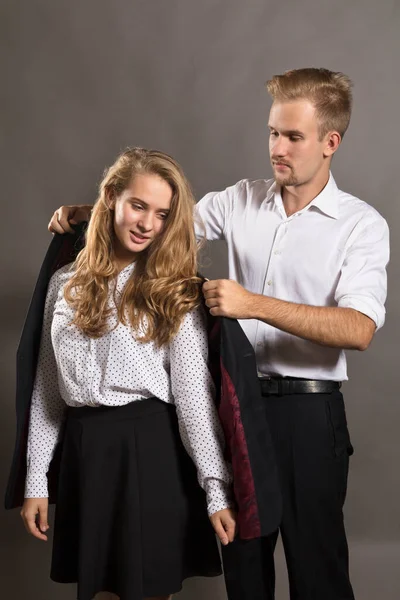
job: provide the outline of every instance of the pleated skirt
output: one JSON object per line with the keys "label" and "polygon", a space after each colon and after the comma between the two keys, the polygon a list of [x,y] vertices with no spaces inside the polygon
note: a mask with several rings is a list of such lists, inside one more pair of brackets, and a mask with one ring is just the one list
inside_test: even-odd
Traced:
{"label": "pleated skirt", "polygon": [[142,600],[147,597],[172,594],[179,591],[185,578],[193,576],[218,576],[221,572],[220,560],[215,536],[206,512],[205,494],[198,484],[195,468],[180,439],[175,407],[154,398],[150,398],[120,407],[85,407],[68,409],[63,444],[56,508],[51,575],[54,581],[66,583],[77,582],[77,600],[91,600],[99,591],[111,592],[119,596],[121,600]]}

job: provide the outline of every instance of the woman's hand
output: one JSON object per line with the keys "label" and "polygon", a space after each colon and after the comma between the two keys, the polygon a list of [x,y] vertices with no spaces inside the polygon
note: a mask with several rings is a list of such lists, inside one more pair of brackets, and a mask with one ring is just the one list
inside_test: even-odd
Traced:
{"label": "woman's hand", "polygon": [[48,225],[48,230],[53,233],[65,234],[66,233],[73,233],[74,231],[71,226],[71,224],[77,224],[83,221],[89,221],[91,215],[92,205],[71,205],[69,206],[62,206],[55,211]]}
{"label": "woman's hand", "polygon": [[49,529],[48,520],[48,498],[26,498],[23,505],[20,513],[27,531],[40,540],[47,541],[47,536],[42,533]]}
{"label": "woman's hand", "polygon": [[236,514],[234,510],[230,508],[227,508],[216,512],[210,516],[210,520],[215,531],[222,544],[226,545],[234,540],[236,529]]}

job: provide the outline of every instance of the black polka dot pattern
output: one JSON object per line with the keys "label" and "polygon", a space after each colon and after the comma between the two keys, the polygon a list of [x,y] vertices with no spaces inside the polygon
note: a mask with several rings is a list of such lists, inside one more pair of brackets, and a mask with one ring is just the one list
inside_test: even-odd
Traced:
{"label": "black polka dot pattern", "polygon": [[[230,505],[231,470],[223,458],[223,435],[214,403],[214,386],[207,366],[208,348],[203,309],[199,308],[187,314],[178,333],[168,347],[158,348],[151,342],[144,344],[136,340],[131,327],[117,323],[115,313],[110,319],[111,330],[99,339],[92,339],[85,335],[75,326],[70,324],[73,318],[73,311],[64,299],[63,290],[72,273],[69,265],[55,272],[50,282],[46,302],[37,372],[32,398],[28,443],[27,463],[28,467],[24,497],[47,497],[48,493],[46,476],[62,423],[66,406],[99,405],[116,406],[154,396],[176,406],[181,437],[185,447],[197,467],[199,483],[206,492],[209,515]],[[109,304],[113,306],[114,296],[118,299],[134,268],[133,263],[121,271],[116,281],[115,294],[110,293]]]}

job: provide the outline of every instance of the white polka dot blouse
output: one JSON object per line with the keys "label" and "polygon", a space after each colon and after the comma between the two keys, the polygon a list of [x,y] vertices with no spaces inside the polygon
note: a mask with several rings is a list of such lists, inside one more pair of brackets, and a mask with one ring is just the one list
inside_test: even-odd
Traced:
{"label": "white polka dot blouse", "polygon": [[[38,364],[32,399],[29,427],[25,497],[48,497],[48,491],[46,474],[55,448],[67,406],[118,406],[154,396],[176,406],[180,433],[184,446],[196,465],[199,483],[206,492],[209,515],[231,505],[231,468],[223,459],[223,434],[214,403],[214,385],[207,365],[208,347],[203,308],[197,308],[186,315],[178,333],[169,345],[159,348],[152,342],[142,343],[137,341],[130,326],[117,323],[115,316],[110,317],[110,330],[99,339],[90,338],[72,323],[73,311],[64,298],[63,289],[72,274],[71,264],[55,272],[50,282],[47,294]],[[116,280],[114,293],[110,292],[109,303],[113,303],[122,292],[135,267],[131,264],[121,271]]]}

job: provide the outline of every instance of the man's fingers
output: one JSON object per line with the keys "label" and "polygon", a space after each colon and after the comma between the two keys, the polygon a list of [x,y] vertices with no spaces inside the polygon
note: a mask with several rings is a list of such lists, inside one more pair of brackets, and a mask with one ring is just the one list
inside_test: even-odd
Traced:
{"label": "man's fingers", "polygon": [[57,210],[53,215],[48,225],[48,229],[52,234],[56,233],[63,234],[64,232],[63,228],[61,226],[58,221],[57,212]]}
{"label": "man's fingers", "polygon": [[73,233],[74,231],[70,224],[70,219],[72,223],[74,210],[67,206],[61,206],[58,210],[54,212],[53,216],[48,226],[49,231],[53,233],[65,234],[66,233]]}
{"label": "man's fingers", "polygon": [[209,311],[212,316],[227,316],[227,313],[220,300],[216,299],[211,299],[206,301],[205,303]]}
{"label": "man's fingers", "polygon": [[57,219],[59,224],[62,228],[64,233],[73,233],[74,231],[70,224],[69,219],[73,219],[75,211],[71,210],[71,207],[63,206],[56,211]]}
{"label": "man's fingers", "polygon": [[53,215],[51,220],[48,225],[49,232],[62,234],[67,233],[73,233],[74,231],[70,224],[75,225],[83,221],[88,221],[91,215],[92,205],[66,205],[60,207]]}
{"label": "man's fingers", "polygon": [[220,285],[220,280],[208,280],[203,284],[202,289],[204,294],[206,294],[206,293],[217,289]]}
{"label": "man's fingers", "polygon": [[217,307],[219,304],[219,302],[217,298],[208,298],[210,299],[206,299],[205,303],[208,308],[210,308]]}
{"label": "man's fingers", "polygon": [[76,224],[81,222],[90,220],[91,212],[91,207],[89,207],[85,205],[86,206],[80,207],[79,207],[75,210],[73,214],[71,214],[70,223],[72,223]]}
{"label": "man's fingers", "polygon": [[209,309],[209,312],[211,316],[219,317],[223,317],[226,316],[224,312],[218,307],[217,307]]}
{"label": "man's fingers", "polygon": [[203,291],[203,295],[206,300],[213,298],[217,298],[220,295],[216,287],[212,290],[210,290],[206,292]]}

